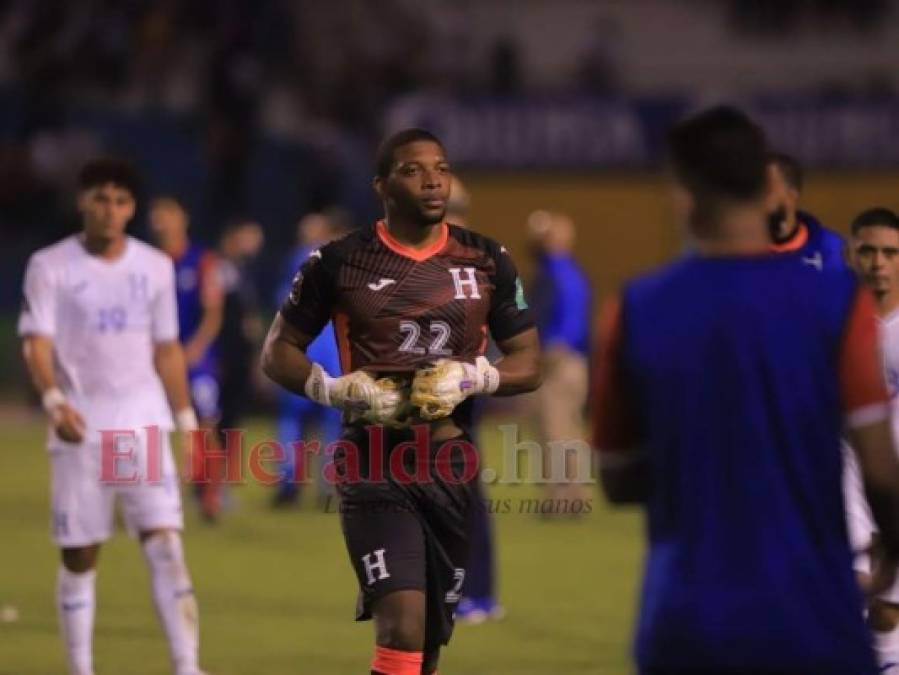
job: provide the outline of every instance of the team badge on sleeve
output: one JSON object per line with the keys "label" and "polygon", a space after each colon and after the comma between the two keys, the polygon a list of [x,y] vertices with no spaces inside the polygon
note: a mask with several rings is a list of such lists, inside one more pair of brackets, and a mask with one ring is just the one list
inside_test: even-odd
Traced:
{"label": "team badge on sleeve", "polygon": [[295,276],[291,284],[291,290],[288,299],[289,303],[295,306],[300,304],[301,291],[304,275],[304,270],[308,267],[322,260],[321,250],[317,249],[311,252],[305,262]]}
{"label": "team badge on sleeve", "polygon": [[291,289],[288,298],[289,302],[294,305],[299,305],[303,278],[303,273],[300,269],[295,276],[291,284]]}
{"label": "team badge on sleeve", "polygon": [[519,310],[525,310],[529,307],[525,298],[524,290],[522,282],[520,277],[516,277],[515,286],[516,290],[515,295],[515,299],[516,305]]}

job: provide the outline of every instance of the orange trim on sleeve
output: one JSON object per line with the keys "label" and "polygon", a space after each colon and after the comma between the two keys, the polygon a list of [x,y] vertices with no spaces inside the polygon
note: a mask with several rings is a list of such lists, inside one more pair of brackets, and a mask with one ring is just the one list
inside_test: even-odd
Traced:
{"label": "orange trim on sleeve", "polygon": [[848,317],[839,359],[839,372],[840,388],[844,414],[848,417],[861,410],[889,402],[889,397],[883,373],[876,305],[872,294],[866,288],[859,288]]}
{"label": "orange trim on sleeve", "polygon": [[795,251],[799,249],[807,243],[809,236],[809,232],[807,227],[804,223],[800,222],[796,232],[790,240],[781,244],[771,244],[769,249],[773,252],[782,253]]}
{"label": "orange trim on sleeve", "polygon": [[351,363],[351,351],[349,339],[349,316],[343,312],[336,312],[333,316],[334,330],[337,343],[342,374],[346,374],[352,372]]}
{"label": "orange trim on sleeve", "polygon": [[394,252],[417,262],[421,262],[429,258],[442,250],[448,241],[449,231],[448,225],[444,222],[440,224],[441,230],[437,240],[433,243],[424,248],[419,249],[408,246],[397,240],[391,235],[384,220],[376,222],[376,231],[377,235],[384,245]]}
{"label": "orange trim on sleeve", "polygon": [[593,435],[595,447],[603,452],[629,450],[635,442],[634,416],[628,399],[620,360],[623,336],[621,299],[617,296],[605,302],[599,315],[597,335],[595,367],[592,380]]}

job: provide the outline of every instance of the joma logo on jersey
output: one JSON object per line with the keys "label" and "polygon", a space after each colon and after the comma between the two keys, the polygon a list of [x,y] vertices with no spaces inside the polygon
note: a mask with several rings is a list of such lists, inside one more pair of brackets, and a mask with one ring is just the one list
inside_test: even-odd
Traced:
{"label": "joma logo on jersey", "polygon": [[149,299],[149,285],[147,275],[131,273],[128,277],[131,295],[131,299],[136,301]]}
{"label": "joma logo on jersey", "polygon": [[388,286],[396,283],[395,279],[386,278],[382,278],[377,282],[368,283],[367,285],[369,289],[376,292],[381,290]]}
{"label": "joma logo on jersey", "polygon": [[[449,271],[452,276],[455,289],[455,294],[454,299],[481,299],[474,267],[466,267],[464,268],[449,268]],[[470,294],[466,294],[466,289],[470,289]],[[463,272],[465,276],[463,279]]]}

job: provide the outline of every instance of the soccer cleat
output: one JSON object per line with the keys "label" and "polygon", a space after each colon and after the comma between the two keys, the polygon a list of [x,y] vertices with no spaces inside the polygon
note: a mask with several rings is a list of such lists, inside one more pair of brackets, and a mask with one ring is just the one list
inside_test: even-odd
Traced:
{"label": "soccer cleat", "polygon": [[201,497],[200,504],[201,513],[205,521],[211,524],[217,522],[220,516],[222,507],[221,498],[221,490],[220,486],[211,483],[206,485]]}
{"label": "soccer cleat", "polygon": [[220,516],[222,508],[220,486],[216,486],[209,482],[193,483],[193,495],[203,521],[209,524],[215,524],[218,520]]}
{"label": "soccer cleat", "polygon": [[462,598],[459,602],[455,611],[455,620],[459,623],[470,625],[478,625],[487,621],[489,615],[479,605],[477,601],[467,598]]}
{"label": "soccer cleat", "polygon": [[296,484],[292,483],[284,483],[279,485],[272,500],[272,508],[285,508],[299,506],[300,502],[300,493]]}
{"label": "soccer cleat", "polygon": [[456,621],[469,625],[479,625],[484,623],[489,620],[499,621],[505,617],[506,613],[505,608],[492,598],[462,598],[457,607],[455,614]]}

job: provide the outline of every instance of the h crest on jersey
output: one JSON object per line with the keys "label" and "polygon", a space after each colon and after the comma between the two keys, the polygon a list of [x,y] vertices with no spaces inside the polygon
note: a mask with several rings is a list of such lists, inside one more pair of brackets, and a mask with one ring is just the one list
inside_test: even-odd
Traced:
{"label": "h crest on jersey", "polygon": [[[466,267],[464,268],[449,268],[449,271],[452,276],[455,289],[455,294],[454,299],[458,300],[471,299],[481,299],[474,267]],[[466,289],[470,290],[469,294],[466,293]],[[465,276],[463,277],[463,271]]]}

